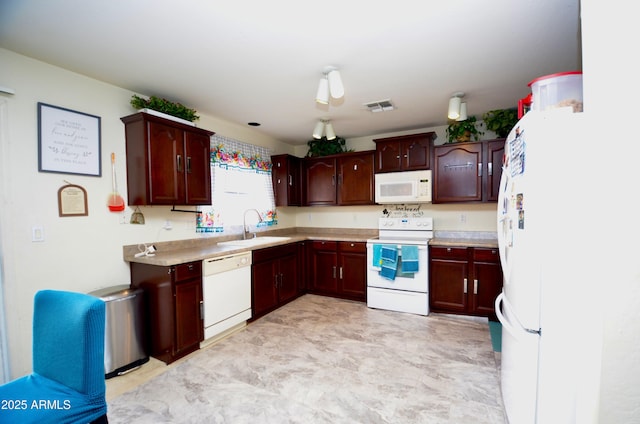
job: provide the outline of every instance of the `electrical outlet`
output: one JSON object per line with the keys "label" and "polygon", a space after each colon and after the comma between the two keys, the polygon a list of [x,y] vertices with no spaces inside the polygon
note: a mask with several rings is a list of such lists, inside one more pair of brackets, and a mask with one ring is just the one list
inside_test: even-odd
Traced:
{"label": "electrical outlet", "polygon": [[463,224],[467,222],[467,218],[466,214],[462,213],[460,215],[460,223],[464,223]]}
{"label": "electrical outlet", "polygon": [[45,240],[44,235],[44,230],[42,226],[33,226],[32,229],[32,242],[42,242]]}

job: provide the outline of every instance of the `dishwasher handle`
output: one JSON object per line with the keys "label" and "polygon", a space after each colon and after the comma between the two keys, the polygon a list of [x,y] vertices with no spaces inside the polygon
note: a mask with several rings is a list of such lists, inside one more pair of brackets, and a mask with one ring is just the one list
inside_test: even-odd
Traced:
{"label": "dishwasher handle", "polygon": [[251,258],[251,252],[243,252],[243,253],[211,258],[203,260],[203,276],[213,275],[246,267],[250,267],[252,263]]}

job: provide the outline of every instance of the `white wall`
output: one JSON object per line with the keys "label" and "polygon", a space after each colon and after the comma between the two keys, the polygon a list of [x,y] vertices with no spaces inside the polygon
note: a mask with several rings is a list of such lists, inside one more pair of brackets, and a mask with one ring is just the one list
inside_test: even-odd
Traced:
{"label": "white wall", "polygon": [[[10,377],[22,375],[31,370],[31,332],[33,295],[40,289],[51,288],[86,292],[109,286],[129,283],[129,268],[122,258],[122,246],[140,243],[207,237],[195,233],[195,215],[171,212],[169,207],[141,207],[147,224],[141,226],[128,224],[133,209],[128,207],[122,214],[109,212],[106,204],[111,188],[110,152],[115,152],[119,191],[126,198],[126,175],[124,127],[119,118],[135,112],[129,104],[131,92],[0,48],[0,85],[14,89],[15,95],[0,94],[0,114],[7,117],[0,132],[1,150],[0,235],[3,291],[9,351]],[[101,117],[102,177],[96,177],[38,172],[37,102],[51,104]],[[378,206],[346,208],[335,207],[303,208],[283,208],[279,210],[279,229],[294,226],[376,228],[378,218],[383,208]],[[434,215],[437,229],[495,231],[495,204],[465,206],[429,205],[424,208]],[[248,127],[236,125],[211,116],[201,116],[198,126],[235,139],[271,148],[277,153],[289,153],[304,157],[307,148],[295,148],[268,137]],[[57,191],[66,181],[85,187],[88,195],[88,217],[58,217]],[[354,149],[363,150],[375,148],[373,136],[353,140]],[[44,242],[31,242],[33,226],[41,226],[44,230]],[[166,219],[171,221],[173,230],[163,229]],[[460,223],[460,213],[465,213],[466,224]]]}
{"label": "white wall", "polygon": [[636,15],[634,6],[622,0],[603,2],[595,0],[581,0],[582,23],[585,112],[591,113],[589,139],[576,140],[579,150],[588,152],[588,163],[593,167],[596,178],[585,183],[594,200],[579,211],[585,215],[585,229],[594,224],[600,229],[586,238],[592,245],[591,254],[583,259],[591,275],[585,279],[584,290],[576,299],[579,303],[589,302],[591,319],[583,324],[589,330],[594,348],[585,354],[600,360],[599,396],[594,401],[599,407],[599,414],[591,422],[603,424],[640,423],[640,247],[640,221],[638,217],[638,184],[640,178],[635,160],[640,149],[632,130],[635,119],[635,107],[616,107],[640,98],[637,71],[629,62],[630,52],[637,52]]}
{"label": "white wall", "polygon": [[[495,216],[496,212],[496,203],[487,203],[485,204],[446,204],[442,205],[424,204],[420,206],[420,210],[425,212],[425,216],[431,216],[434,220],[434,228],[438,231],[472,231],[495,232],[496,228]],[[295,225],[301,227],[367,228],[374,229],[378,227],[378,218],[382,216],[382,211],[386,208],[382,204],[373,206],[321,207],[307,207],[297,208]]]}
{"label": "white wall", "polygon": [[[132,92],[19,55],[0,48],[0,85],[14,89],[15,95],[0,95],[1,109],[5,111],[9,122],[3,122],[0,171],[1,191],[0,229],[4,295],[11,376],[19,376],[31,370],[31,333],[33,296],[39,289],[50,288],[86,292],[113,285],[129,283],[129,268],[122,258],[122,246],[136,243],[195,238],[195,214],[169,212],[170,207],[142,207],[147,225],[128,225],[132,209],[127,207],[124,213],[109,213],[106,204],[111,185],[110,153],[115,151],[119,191],[126,198],[126,175],[124,127],[119,118],[135,112],[129,104]],[[101,117],[102,177],[96,177],[38,172],[37,102],[42,102],[83,112]],[[292,148],[246,127],[242,127],[203,115],[196,125],[233,138],[287,152]],[[88,217],[58,217],[57,191],[66,181],[83,186],[88,194]],[[31,242],[32,226],[43,226],[45,238],[44,242]],[[171,220],[174,228],[169,231],[162,229],[165,220]],[[294,219],[284,216],[282,221],[294,223]]]}

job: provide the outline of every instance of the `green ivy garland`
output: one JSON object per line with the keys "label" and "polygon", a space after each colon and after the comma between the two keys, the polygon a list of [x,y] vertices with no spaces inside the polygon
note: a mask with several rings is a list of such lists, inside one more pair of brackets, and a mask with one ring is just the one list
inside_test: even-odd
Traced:
{"label": "green ivy garland", "polygon": [[152,96],[147,100],[136,95],[133,95],[130,104],[137,110],[146,108],[177,117],[192,122],[200,118],[197,114],[196,110],[188,108],[181,104],[180,103],[172,102],[166,99]]}

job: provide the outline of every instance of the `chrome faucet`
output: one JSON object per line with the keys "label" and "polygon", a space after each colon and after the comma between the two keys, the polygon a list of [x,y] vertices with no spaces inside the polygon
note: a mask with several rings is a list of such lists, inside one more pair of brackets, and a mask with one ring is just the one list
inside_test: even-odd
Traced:
{"label": "chrome faucet", "polygon": [[[249,228],[246,222],[246,217],[248,212],[253,211],[257,214],[259,221],[260,222],[264,221],[263,220],[258,210],[256,209],[248,209],[244,211],[243,222],[243,239],[246,239],[249,232]],[[253,236],[254,239],[257,235],[255,232]]]}

